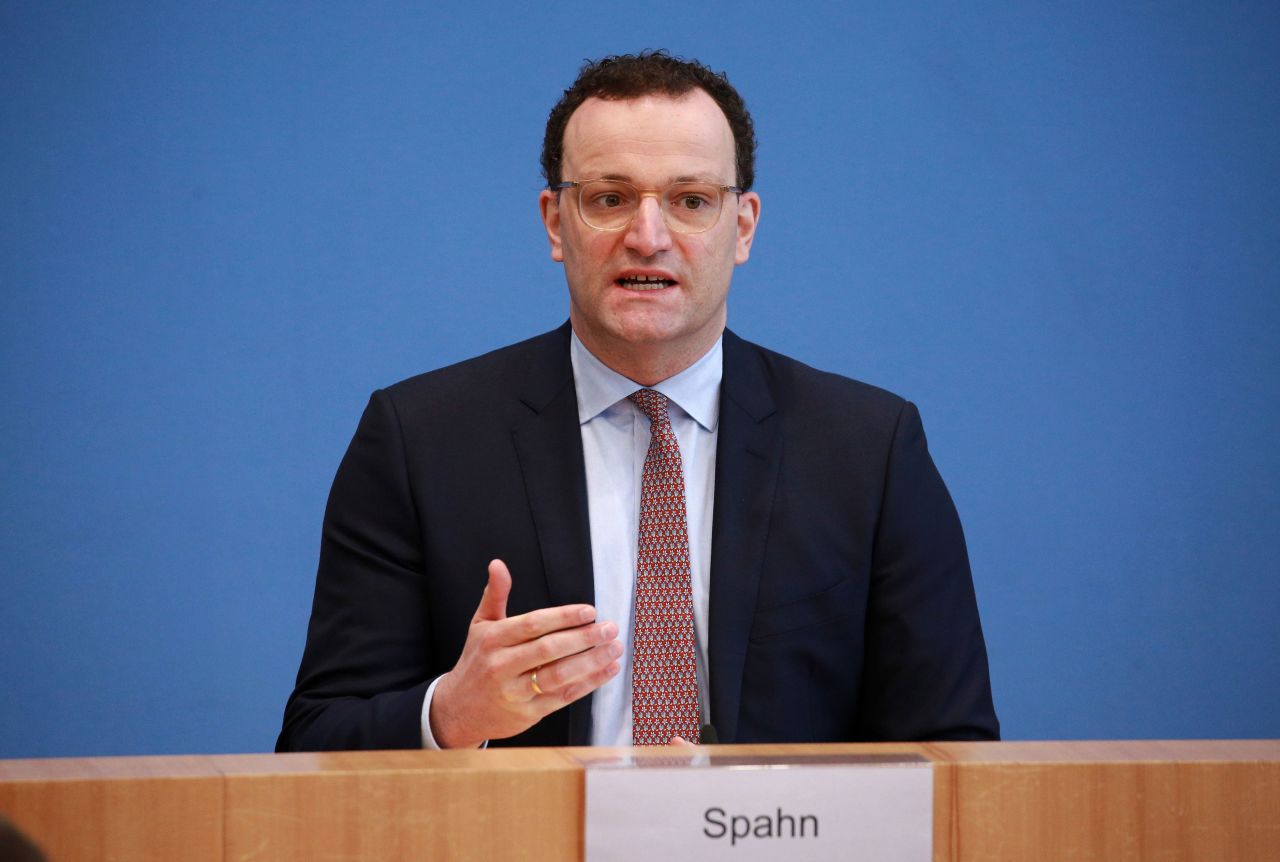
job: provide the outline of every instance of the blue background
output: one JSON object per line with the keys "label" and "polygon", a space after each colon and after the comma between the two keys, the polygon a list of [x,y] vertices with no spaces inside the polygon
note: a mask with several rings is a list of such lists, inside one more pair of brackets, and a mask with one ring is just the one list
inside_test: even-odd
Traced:
{"label": "blue background", "polygon": [[1016,738],[1280,737],[1280,386],[1280,50],[1280,8],[1273,3],[882,4],[499,4],[3,3],[0,24],[0,757],[266,750],[271,748],[302,649],[326,489],[371,389],[556,326],[566,315],[565,287],[537,219],[538,153],[546,113],[586,57],[661,45],[728,71],[757,117],[762,221],[752,258],[735,276],[729,323],[743,335],[819,366],[876,383],[915,399],[966,527],[1005,735]]}

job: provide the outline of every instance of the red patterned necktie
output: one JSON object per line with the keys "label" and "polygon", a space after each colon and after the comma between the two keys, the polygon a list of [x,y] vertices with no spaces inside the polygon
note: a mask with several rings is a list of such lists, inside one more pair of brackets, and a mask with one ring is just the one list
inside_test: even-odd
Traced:
{"label": "red patterned necktie", "polygon": [[677,735],[689,742],[699,743],[699,715],[688,533],[682,463],[678,442],[670,423],[666,397],[652,389],[641,389],[629,397],[650,420],[651,434],[642,474],[635,597],[635,616],[632,646],[633,745],[666,745]]}

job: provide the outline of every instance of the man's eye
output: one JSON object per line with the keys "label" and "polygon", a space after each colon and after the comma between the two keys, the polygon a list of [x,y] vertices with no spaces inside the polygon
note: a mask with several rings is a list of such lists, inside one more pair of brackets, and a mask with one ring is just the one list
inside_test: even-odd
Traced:
{"label": "man's eye", "polygon": [[589,202],[590,207],[594,209],[611,209],[627,206],[627,200],[625,195],[619,192],[600,192],[590,197]]}
{"label": "man's eye", "polygon": [[688,210],[696,210],[708,206],[710,202],[705,197],[694,194],[687,194],[680,197],[677,202],[678,207]]}

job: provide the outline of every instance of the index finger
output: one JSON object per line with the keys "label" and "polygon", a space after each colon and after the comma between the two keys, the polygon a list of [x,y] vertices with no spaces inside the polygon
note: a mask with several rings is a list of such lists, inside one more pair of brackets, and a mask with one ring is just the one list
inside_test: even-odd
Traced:
{"label": "index finger", "polygon": [[494,636],[500,646],[515,646],[537,639],[553,632],[580,627],[596,619],[596,609],[590,605],[574,604],[539,609],[507,619],[495,624]]}

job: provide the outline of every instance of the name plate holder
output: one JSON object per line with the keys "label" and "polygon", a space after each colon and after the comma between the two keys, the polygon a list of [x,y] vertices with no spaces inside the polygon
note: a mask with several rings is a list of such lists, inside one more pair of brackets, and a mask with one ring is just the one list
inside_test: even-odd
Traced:
{"label": "name plate holder", "polygon": [[584,848],[587,862],[636,859],[759,860],[895,860],[929,862],[932,858],[933,816],[933,767],[929,760],[917,754],[797,754],[776,757],[718,754],[713,746],[685,751],[675,747],[622,755],[585,753],[578,758],[585,766]]}

